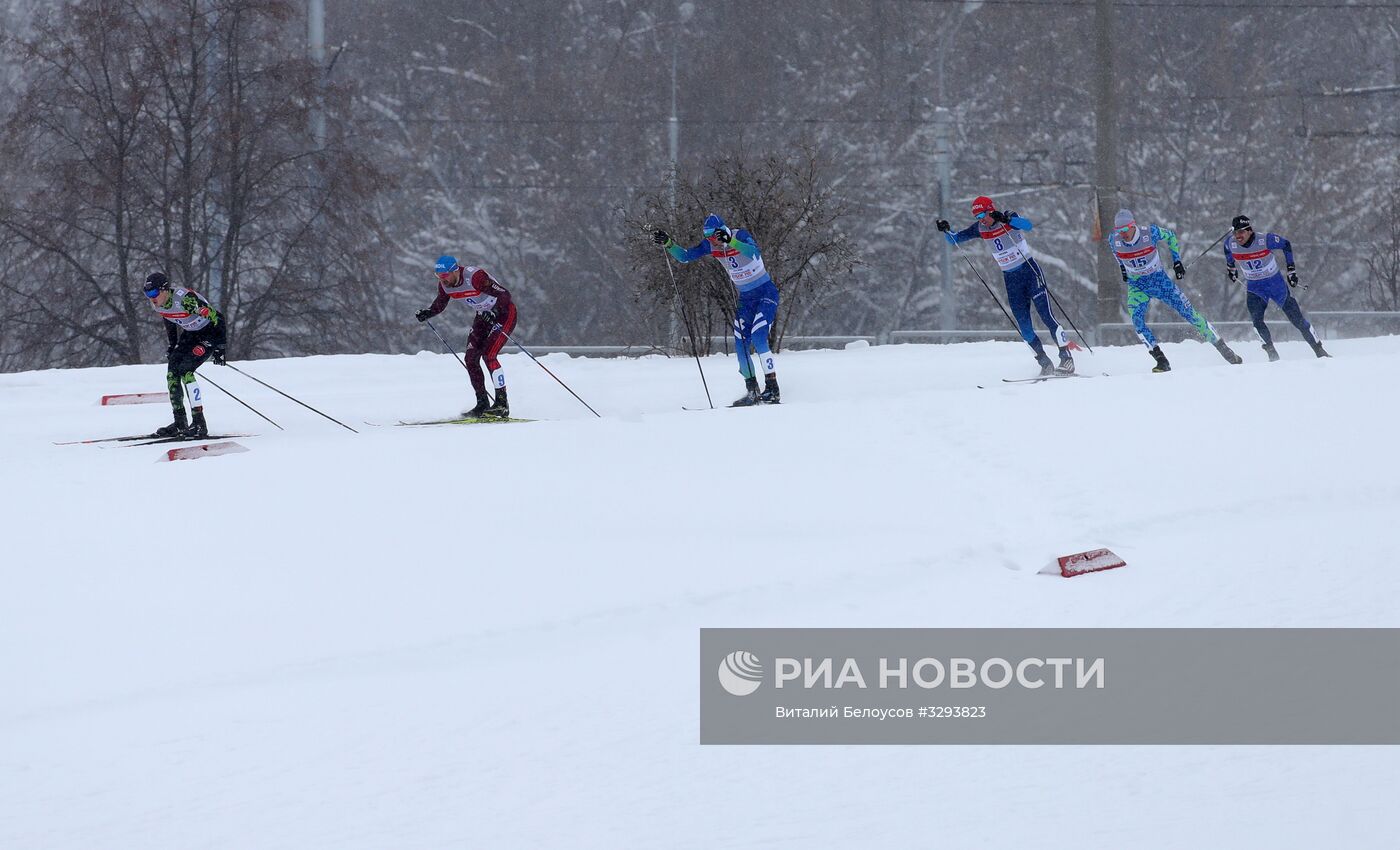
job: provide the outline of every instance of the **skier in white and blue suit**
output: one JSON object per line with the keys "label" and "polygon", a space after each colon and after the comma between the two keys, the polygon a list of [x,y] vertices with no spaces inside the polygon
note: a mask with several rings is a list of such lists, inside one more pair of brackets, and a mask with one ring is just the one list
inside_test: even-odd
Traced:
{"label": "skier in white and blue suit", "polygon": [[[734,322],[735,347],[741,373],[745,380],[746,393],[731,406],[750,406],[760,403],[780,403],[774,356],[768,343],[769,329],[779,307],[779,293],[775,283],[765,267],[761,252],[753,236],[744,228],[732,232],[718,215],[711,214],[705,220],[703,227],[704,241],[689,249],[678,246],[664,230],[653,231],[653,241],[665,248],[679,262],[688,263],[708,255],[719,260],[738,291],[739,302]],[[759,391],[750,351],[754,352],[765,375],[765,388]]]}
{"label": "skier in white and blue suit", "polygon": [[1186,271],[1182,262],[1177,234],[1154,223],[1139,227],[1131,211],[1122,208],[1115,216],[1114,229],[1107,243],[1119,263],[1122,277],[1127,286],[1127,303],[1134,328],[1156,362],[1152,372],[1168,372],[1171,367],[1145,320],[1151,299],[1161,300],[1179,314],[1230,363],[1239,364],[1242,360],[1225,342],[1206,318],[1197,311],[1173,281],[1167,277],[1157,246],[1158,242],[1166,242],[1171,254],[1176,280],[1184,278]]}
{"label": "skier in white and blue suit", "polygon": [[[1242,271],[1246,281],[1246,304],[1253,324],[1263,344],[1263,349],[1271,362],[1279,360],[1279,356],[1272,342],[1271,334],[1263,318],[1269,303],[1275,301],[1320,358],[1330,356],[1323,348],[1290,290],[1299,284],[1291,244],[1287,239],[1272,232],[1256,233],[1249,218],[1239,214],[1232,221],[1232,232],[1222,243],[1230,281],[1237,281]],[[1280,272],[1274,254],[1275,250],[1282,251],[1286,262],[1287,281]]]}
{"label": "skier in white and blue suit", "polygon": [[[990,249],[1003,274],[1008,302],[1022,338],[1033,350],[1043,376],[1058,371],[1069,375],[1075,369],[1066,334],[1052,312],[1044,276],[1032,255],[1029,245],[1022,233],[1033,228],[1032,222],[1016,213],[998,211],[989,197],[980,196],[973,201],[972,210],[975,220],[965,229],[954,233],[946,220],[939,219],[936,223],[951,246],[979,236]],[[1030,308],[1033,303],[1059,350],[1059,366],[1055,366],[1046,354],[1032,324]]]}

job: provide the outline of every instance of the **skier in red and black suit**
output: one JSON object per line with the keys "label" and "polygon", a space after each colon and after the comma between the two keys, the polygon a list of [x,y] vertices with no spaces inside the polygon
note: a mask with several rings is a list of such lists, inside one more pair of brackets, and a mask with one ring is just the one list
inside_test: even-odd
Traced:
{"label": "skier in red and black suit", "polygon": [[[441,313],[452,299],[464,301],[476,314],[467,342],[464,358],[476,396],[477,405],[463,414],[468,417],[510,418],[505,378],[498,356],[516,325],[517,313],[510,293],[483,269],[475,267],[462,267],[452,255],[443,255],[436,262],[435,271],[439,281],[439,293],[431,306],[417,312],[416,317],[421,323]],[[481,364],[483,359],[489,372],[495,391],[494,403],[487,394]]]}

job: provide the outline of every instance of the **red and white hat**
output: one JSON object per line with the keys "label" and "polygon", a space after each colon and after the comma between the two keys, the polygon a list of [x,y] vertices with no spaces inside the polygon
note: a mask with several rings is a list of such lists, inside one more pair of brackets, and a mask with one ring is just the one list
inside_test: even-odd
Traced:
{"label": "red and white hat", "polygon": [[989,213],[995,209],[995,205],[991,198],[984,196],[978,196],[972,203],[971,209],[974,216],[981,214]]}

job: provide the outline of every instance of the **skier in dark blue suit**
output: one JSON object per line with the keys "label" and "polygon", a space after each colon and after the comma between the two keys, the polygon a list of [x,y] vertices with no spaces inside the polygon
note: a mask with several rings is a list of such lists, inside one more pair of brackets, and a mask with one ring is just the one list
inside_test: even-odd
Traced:
{"label": "skier in dark blue suit", "polygon": [[[1279,356],[1272,342],[1271,334],[1263,318],[1270,302],[1276,302],[1320,358],[1330,356],[1323,348],[1290,290],[1298,285],[1291,244],[1286,238],[1270,232],[1256,234],[1248,217],[1240,214],[1232,220],[1232,234],[1224,240],[1223,246],[1229,279],[1236,281],[1242,271],[1246,281],[1246,303],[1253,324],[1263,344],[1263,349],[1271,362],[1278,360]],[[1283,251],[1287,272],[1287,282],[1280,272],[1273,254],[1275,250]]]}
{"label": "skier in dark blue suit", "polygon": [[[1008,301],[1022,338],[1033,350],[1043,375],[1059,372],[1066,374],[1073,373],[1074,365],[1066,334],[1051,310],[1045,279],[1021,231],[1030,231],[1033,226],[1031,222],[1015,213],[998,211],[990,198],[982,196],[973,200],[972,211],[976,220],[962,231],[952,232],[950,223],[940,218],[936,225],[951,245],[979,237],[987,244],[1003,273]],[[1043,345],[1035,333],[1031,317],[1032,303],[1059,349],[1059,363],[1057,368],[1045,353]]]}

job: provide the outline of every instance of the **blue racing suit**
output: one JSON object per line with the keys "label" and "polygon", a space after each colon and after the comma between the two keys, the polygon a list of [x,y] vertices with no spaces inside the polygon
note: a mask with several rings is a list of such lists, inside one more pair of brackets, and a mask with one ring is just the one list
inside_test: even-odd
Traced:
{"label": "blue racing suit", "polygon": [[979,236],[989,248],[1003,273],[1008,302],[1022,338],[1040,357],[1044,356],[1043,346],[1035,333],[1031,317],[1032,303],[1058,347],[1064,349],[1068,341],[1065,332],[1053,314],[1043,273],[1032,255],[1027,241],[1020,231],[1030,231],[1034,226],[1028,219],[1012,214],[1008,223],[995,222],[988,218],[974,222],[963,230],[944,234],[952,246]]}

